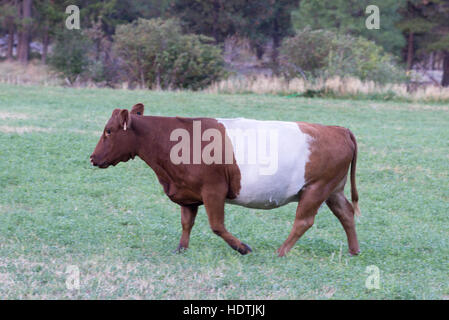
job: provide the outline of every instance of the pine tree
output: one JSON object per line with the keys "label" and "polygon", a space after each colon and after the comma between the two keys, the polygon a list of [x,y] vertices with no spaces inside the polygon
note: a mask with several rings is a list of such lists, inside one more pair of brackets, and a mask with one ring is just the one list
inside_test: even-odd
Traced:
{"label": "pine tree", "polygon": [[185,32],[207,35],[214,38],[217,43],[223,42],[227,36],[237,33],[242,22],[242,14],[245,1],[233,0],[206,0],[202,1],[192,0],[176,0],[172,6],[170,12],[181,20],[182,25]]}
{"label": "pine tree", "polygon": [[433,52],[442,52],[443,56],[443,73],[441,85],[445,87],[449,87],[449,2],[442,0],[434,0],[428,3],[423,9],[424,16],[431,22],[429,30],[426,33],[421,45],[421,50],[428,53]]}
{"label": "pine tree", "polygon": [[29,55],[30,47],[32,26],[33,22],[32,17],[32,0],[22,0],[20,5],[19,3],[20,17],[21,21],[20,26],[18,37],[18,51],[17,56],[19,61],[23,64],[27,64],[29,59]]}
{"label": "pine tree", "polygon": [[280,46],[282,38],[288,35],[292,32],[291,20],[291,11],[298,6],[299,0],[263,0],[253,1],[247,0],[243,1],[239,0],[207,0],[203,1],[191,0],[176,0],[170,12],[180,18],[183,24],[185,31],[208,35],[214,38],[218,42],[222,42],[226,37],[237,34],[248,38],[252,46],[256,51],[259,58],[263,55],[263,46],[272,40],[273,47],[272,56],[273,66],[277,65],[278,47]]}
{"label": "pine tree", "polygon": [[[301,0],[299,9],[292,13],[292,18],[294,29],[302,29],[308,26],[314,29],[325,29],[355,36],[362,36],[379,44],[388,52],[398,55],[405,44],[405,40],[400,29],[397,28],[395,24],[402,18],[397,10],[406,5],[406,0],[335,0],[331,1],[313,0]],[[380,13],[380,29],[367,29],[365,22],[368,16],[366,9],[368,5],[378,5]]]}
{"label": "pine tree", "polygon": [[51,41],[54,37],[56,35],[56,31],[63,27],[63,23],[65,15],[65,8],[64,3],[61,3],[61,1],[49,0],[43,0],[35,2],[35,20],[34,29],[38,32],[40,40],[42,41],[42,55],[41,59],[44,64],[47,62],[48,50]]}
{"label": "pine tree", "polygon": [[406,53],[407,69],[411,69],[414,61],[415,53],[418,44],[420,39],[430,30],[434,27],[434,23],[425,17],[423,11],[424,5],[423,1],[419,0],[410,0],[400,11],[402,17],[401,21],[397,24],[398,28],[403,31],[407,38],[407,49]]}
{"label": "pine tree", "polygon": [[410,70],[414,60],[415,53],[419,54],[442,53],[443,57],[443,75],[441,83],[442,86],[449,86],[449,2],[442,0],[435,0],[431,1],[423,0],[408,0],[407,7],[402,10],[402,20],[398,23],[398,27],[406,34],[408,39],[407,52],[407,65]]}
{"label": "pine tree", "polygon": [[272,40],[272,54],[271,58],[274,69],[278,64],[278,50],[284,37],[292,34],[293,30],[291,20],[291,12],[298,6],[299,0],[261,0],[257,1],[248,1],[243,9],[243,15],[244,23],[241,27],[241,33],[248,37],[258,53],[259,59],[263,53],[262,47],[269,41]]}

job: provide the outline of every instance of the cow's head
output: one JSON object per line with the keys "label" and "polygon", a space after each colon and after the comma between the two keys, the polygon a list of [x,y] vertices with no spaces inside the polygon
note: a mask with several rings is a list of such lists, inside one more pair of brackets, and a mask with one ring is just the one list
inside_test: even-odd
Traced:
{"label": "cow's head", "polygon": [[127,109],[115,109],[107,123],[96,147],[90,158],[92,165],[102,168],[106,168],[111,165],[115,165],[122,161],[125,162],[135,157],[136,153],[136,137],[134,129],[133,131],[132,115],[143,115],[144,105],[140,103],[138,104],[134,105],[130,113]]}

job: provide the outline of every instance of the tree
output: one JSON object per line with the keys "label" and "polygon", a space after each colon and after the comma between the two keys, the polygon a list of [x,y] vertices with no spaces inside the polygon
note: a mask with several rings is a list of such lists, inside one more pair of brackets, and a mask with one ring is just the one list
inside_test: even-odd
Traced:
{"label": "tree", "polygon": [[174,0],[110,0],[106,1],[102,0],[85,0],[71,1],[63,0],[69,4],[75,4],[79,6],[82,26],[86,28],[91,27],[93,23],[100,23],[102,30],[106,36],[111,37],[115,32],[116,27],[121,24],[127,24],[139,18],[144,18],[148,19],[163,16],[167,11]]}
{"label": "tree", "polygon": [[12,61],[13,57],[13,53],[15,33],[17,27],[18,21],[17,15],[18,9],[18,0],[5,0],[0,3],[1,8],[0,15],[0,23],[2,27],[6,30],[8,36],[7,51],[7,59]]}
{"label": "tree", "polygon": [[48,48],[52,38],[56,35],[57,25],[62,26],[64,20],[65,14],[65,3],[60,1],[50,0],[42,0],[36,2],[35,5],[36,12],[35,17],[35,26],[38,32],[42,42],[42,55],[41,60],[45,65],[47,61],[48,52]]}
{"label": "tree", "polygon": [[336,76],[342,77],[351,76],[356,77],[362,80],[370,80],[383,83],[394,82],[398,82],[405,79],[405,72],[399,68],[393,56],[385,51],[382,47],[373,42],[362,37],[356,37],[349,35],[339,34],[329,30],[313,30],[306,28],[297,32],[295,36],[284,39],[281,50],[284,56],[282,60],[286,62],[284,69],[289,77],[296,76],[299,69],[307,75],[313,78],[320,78],[327,79]]}
{"label": "tree", "polygon": [[273,66],[277,65],[278,48],[283,38],[292,32],[290,12],[298,5],[299,0],[265,0],[253,1],[247,0],[243,1],[235,0],[207,0],[203,1],[193,0],[176,0],[170,11],[181,19],[184,30],[213,37],[217,43],[224,41],[226,37],[237,34],[248,38],[252,46],[256,51],[258,58],[261,58],[264,52],[263,47],[271,40],[273,45],[272,58]]}
{"label": "tree", "polygon": [[148,0],[144,1],[138,0],[123,0],[115,2],[114,9],[108,16],[105,16],[105,20],[107,19],[114,31],[116,26],[126,23],[130,23],[138,18],[143,18],[148,19],[160,17],[166,17],[171,5],[174,3],[174,0]]}
{"label": "tree", "polygon": [[291,11],[298,6],[299,0],[261,0],[259,1],[246,1],[242,11],[242,22],[239,30],[240,34],[245,35],[256,50],[258,58],[261,58],[264,52],[264,47],[271,39],[272,45],[272,53],[271,57],[273,68],[277,69],[278,59],[278,49],[284,36],[292,35],[293,31],[291,21]]}
{"label": "tree", "polygon": [[449,8],[449,4],[447,1],[439,0],[434,0],[431,2],[426,2],[426,5],[422,8],[423,14],[427,20],[432,22],[427,25],[429,29],[425,33],[420,45],[421,46],[420,50],[424,52],[442,52],[443,56],[443,73],[441,85],[445,87],[449,87]]}
{"label": "tree", "polygon": [[76,81],[78,77],[88,70],[90,61],[89,60],[89,53],[92,48],[92,44],[86,36],[79,30],[70,30],[62,29],[62,31],[57,34],[54,48],[49,60],[51,66],[63,74],[71,85]]}
{"label": "tree", "polygon": [[19,6],[19,15],[21,19],[18,37],[18,54],[17,52],[18,60],[23,64],[27,64],[29,59],[29,55],[31,38],[32,22],[33,24],[32,15],[32,0],[22,0],[22,2]]}
{"label": "tree", "polygon": [[181,20],[181,24],[185,32],[207,35],[214,38],[217,43],[223,42],[227,36],[235,34],[239,29],[242,10],[246,1],[230,0],[206,0],[202,1],[194,0],[176,0],[172,5],[169,12]]}
{"label": "tree", "polygon": [[[399,55],[404,45],[405,41],[401,30],[394,25],[402,18],[397,10],[405,6],[406,0],[335,0],[331,1],[313,0],[302,0],[299,9],[292,14],[293,25],[295,29],[300,30],[308,26],[314,29],[324,29],[336,31],[340,33],[363,37],[374,41],[383,47],[387,51],[394,54]],[[366,28],[365,22],[368,15],[365,11],[368,5],[378,5],[380,12],[380,30],[370,30]]]}
{"label": "tree", "polygon": [[424,16],[423,9],[425,5],[421,0],[410,0],[412,1],[407,1],[407,5],[403,7],[400,11],[402,18],[397,25],[400,30],[407,36],[406,61],[407,68],[409,71],[412,67],[415,55],[417,44],[416,37],[421,37],[435,26],[435,24]]}
{"label": "tree", "polygon": [[434,53],[440,53],[443,57],[443,75],[441,83],[442,86],[449,86],[449,2],[441,0],[427,1],[429,0],[408,0],[407,7],[402,10],[402,20],[398,23],[398,27],[406,34],[408,39],[407,52],[407,68],[411,68],[416,55]]}
{"label": "tree", "polygon": [[218,80],[224,75],[223,62],[220,49],[210,43],[213,39],[203,36],[182,34],[180,23],[173,19],[163,20],[158,18],[149,20],[139,19],[130,24],[118,26],[114,38],[115,51],[122,60],[127,71],[130,80],[139,82],[141,88],[153,87],[158,88],[179,88],[198,89],[206,86],[212,82]]}

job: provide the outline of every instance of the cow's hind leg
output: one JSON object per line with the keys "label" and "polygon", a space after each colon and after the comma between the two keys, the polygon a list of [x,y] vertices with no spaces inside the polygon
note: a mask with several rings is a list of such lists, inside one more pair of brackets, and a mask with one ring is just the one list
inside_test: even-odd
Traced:
{"label": "cow's hind leg", "polygon": [[349,251],[351,255],[357,255],[360,251],[356,233],[354,215],[354,210],[350,202],[346,198],[342,189],[330,195],[326,202],[326,203],[330,209],[339,220],[343,227],[347,236]]}
{"label": "cow's hind leg", "polygon": [[300,199],[298,205],[296,212],[296,217],[291,231],[288,237],[282,245],[277,251],[278,255],[281,257],[285,255],[294,245],[303,234],[313,225],[315,216],[319,208],[327,197],[327,193],[325,197],[326,188],[321,188],[317,185],[312,185],[301,191]]}
{"label": "cow's hind leg", "polygon": [[211,229],[216,234],[221,237],[227,242],[229,246],[243,255],[252,252],[251,248],[227,231],[224,224],[224,216],[225,196],[214,194],[203,196],[203,200],[208,217]]}
{"label": "cow's hind leg", "polygon": [[198,209],[198,205],[192,205],[190,206],[181,206],[181,215],[182,233],[180,241],[177,249],[176,252],[180,252],[188,248],[191,230],[194,224]]}

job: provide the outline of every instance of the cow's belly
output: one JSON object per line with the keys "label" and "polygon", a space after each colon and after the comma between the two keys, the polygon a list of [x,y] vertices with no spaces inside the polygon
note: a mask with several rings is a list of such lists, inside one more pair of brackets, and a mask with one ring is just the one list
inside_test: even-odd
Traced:
{"label": "cow's belly", "polygon": [[[228,135],[232,142],[235,158],[241,174],[240,190],[236,199],[228,199],[227,203],[253,208],[268,209],[279,207],[293,201],[298,201],[298,193],[306,183],[305,178],[306,163],[308,162],[310,151],[309,145],[311,137],[303,133],[296,123],[276,121],[261,121],[245,119],[218,119],[225,127]],[[237,135],[246,133],[247,143],[238,140]],[[255,130],[257,141],[253,138],[248,138]]]}
{"label": "cow's belly", "polygon": [[281,196],[277,196],[273,197],[272,195],[268,196],[269,195],[258,195],[258,197],[250,200],[244,197],[239,197],[235,199],[226,199],[226,203],[237,205],[249,208],[258,209],[273,209],[287,204],[294,201],[298,202],[298,196],[294,195],[288,198]]}

